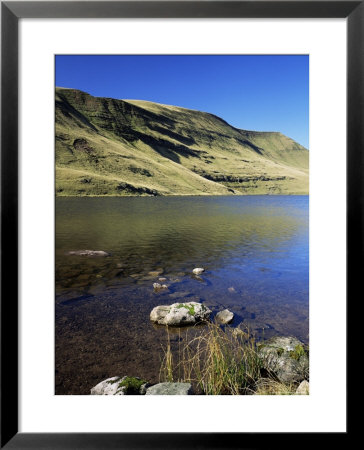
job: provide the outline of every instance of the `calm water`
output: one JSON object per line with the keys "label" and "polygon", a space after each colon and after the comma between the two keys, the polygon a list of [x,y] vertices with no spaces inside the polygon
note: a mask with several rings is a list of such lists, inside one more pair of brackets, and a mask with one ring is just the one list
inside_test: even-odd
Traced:
{"label": "calm water", "polygon": [[[140,376],[157,383],[162,352],[161,346],[166,340],[165,330],[150,323],[149,314],[153,306],[191,300],[203,302],[215,313],[227,307],[236,314],[232,326],[247,324],[261,340],[276,335],[293,335],[308,343],[308,196],[230,196],[226,197],[199,197],[57,198],[56,203],[56,394],[88,394],[91,387],[104,378],[117,375]],[[111,254],[107,257],[87,257],[68,255],[69,250],[103,250]],[[168,292],[154,293],[152,285],[160,277],[167,277]],[[193,277],[191,272],[194,267],[206,268],[201,280]],[[154,276],[148,273],[159,269],[162,275]]]}

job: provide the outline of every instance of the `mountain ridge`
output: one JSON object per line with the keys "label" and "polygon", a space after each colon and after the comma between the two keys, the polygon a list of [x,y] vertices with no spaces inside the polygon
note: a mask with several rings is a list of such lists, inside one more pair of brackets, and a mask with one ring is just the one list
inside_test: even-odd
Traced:
{"label": "mountain ridge", "polygon": [[211,113],[141,100],[123,100],[101,97],[94,97],[80,90],[56,87],[55,96],[56,195],[98,196],[143,195],[227,195],[258,194],[308,194],[308,150],[280,132],[242,130],[232,126],[223,119]]}

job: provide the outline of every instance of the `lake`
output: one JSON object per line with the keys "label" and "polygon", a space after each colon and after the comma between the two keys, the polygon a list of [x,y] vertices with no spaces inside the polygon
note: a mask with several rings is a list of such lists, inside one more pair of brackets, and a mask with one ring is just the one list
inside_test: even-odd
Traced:
{"label": "lake", "polygon": [[[95,198],[57,197],[56,202],[56,293],[55,312],[56,364],[55,394],[89,394],[91,387],[106,378],[117,375],[141,376],[151,382],[158,382],[160,364],[166,339],[165,328],[150,323],[149,316],[151,309],[160,304],[170,304],[182,301],[201,301],[215,313],[228,307],[235,315],[232,326],[245,325],[261,340],[277,335],[293,335],[307,344],[309,337],[309,196],[198,196],[193,197],[153,197]],[[111,255],[105,257],[70,256],[69,251],[84,250],[104,250]],[[168,291],[155,293],[152,286],[160,277],[167,278]],[[194,267],[202,267],[206,270],[199,279],[191,274]],[[179,345],[181,334],[176,330],[172,335],[172,345]],[[159,275],[148,273],[157,271]]]}

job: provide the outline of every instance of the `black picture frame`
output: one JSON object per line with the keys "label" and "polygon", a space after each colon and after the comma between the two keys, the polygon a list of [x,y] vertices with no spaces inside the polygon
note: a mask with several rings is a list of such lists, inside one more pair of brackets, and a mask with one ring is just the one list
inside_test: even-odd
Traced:
{"label": "black picture frame", "polygon": [[[280,447],[286,447],[292,440],[292,434],[280,433],[112,433],[18,433],[18,393],[7,387],[16,385],[18,370],[18,247],[18,37],[18,20],[24,18],[227,18],[347,18],[347,184],[347,305],[356,292],[363,273],[363,198],[364,97],[364,1],[239,1],[113,1],[99,1],[87,2],[75,1],[1,2],[1,323],[1,448],[12,449],[150,449],[255,448],[273,444],[278,438]],[[349,435],[349,410],[347,410],[347,433],[337,433],[336,442],[344,444]],[[312,433],[303,433],[297,442],[301,445],[308,445]],[[328,437],[323,433],[315,433],[315,445],[326,442]],[[348,341],[347,350],[351,349]]]}

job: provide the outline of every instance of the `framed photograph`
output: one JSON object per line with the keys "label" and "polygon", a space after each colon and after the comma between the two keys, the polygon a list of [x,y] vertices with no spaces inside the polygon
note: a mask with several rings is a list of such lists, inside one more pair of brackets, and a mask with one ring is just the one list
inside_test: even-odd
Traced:
{"label": "framed photograph", "polygon": [[298,432],[304,441],[314,434],[337,433],[339,440],[348,438],[348,363],[347,306],[362,272],[362,184],[363,2],[331,1],[259,1],[11,2],[1,3],[2,64],[1,163],[2,214],[1,275],[1,445],[5,448],[241,448],[259,446],[278,437],[285,444]]}

